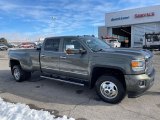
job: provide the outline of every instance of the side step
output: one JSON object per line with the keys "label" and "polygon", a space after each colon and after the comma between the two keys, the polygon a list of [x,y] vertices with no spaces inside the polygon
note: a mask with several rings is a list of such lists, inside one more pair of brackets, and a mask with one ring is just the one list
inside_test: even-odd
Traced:
{"label": "side step", "polygon": [[44,76],[39,76],[42,78],[49,79],[62,82],[76,85],[80,86],[84,86],[84,84],[83,83],[79,83],[70,81],[63,80],[61,79],[55,78]]}

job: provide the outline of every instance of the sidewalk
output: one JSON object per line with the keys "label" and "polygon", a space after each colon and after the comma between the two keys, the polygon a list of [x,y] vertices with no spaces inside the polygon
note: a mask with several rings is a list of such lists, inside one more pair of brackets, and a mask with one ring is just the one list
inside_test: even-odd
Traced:
{"label": "sidewalk", "polygon": [[0,51],[0,60],[4,60],[8,59],[8,51]]}

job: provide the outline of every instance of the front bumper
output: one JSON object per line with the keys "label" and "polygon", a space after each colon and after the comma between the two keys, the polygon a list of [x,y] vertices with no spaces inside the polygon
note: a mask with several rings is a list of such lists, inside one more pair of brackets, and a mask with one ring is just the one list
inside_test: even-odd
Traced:
{"label": "front bumper", "polygon": [[135,75],[125,75],[126,86],[127,86],[128,97],[132,98],[140,96],[142,94],[152,86],[154,82],[155,72],[154,68],[151,73],[149,75],[145,74]]}

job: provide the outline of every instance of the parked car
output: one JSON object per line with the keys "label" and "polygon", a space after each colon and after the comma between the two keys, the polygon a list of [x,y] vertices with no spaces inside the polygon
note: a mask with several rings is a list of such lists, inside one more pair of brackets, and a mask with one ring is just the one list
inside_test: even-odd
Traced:
{"label": "parked car", "polygon": [[115,48],[116,47],[121,47],[121,43],[119,42],[117,37],[112,37],[114,36],[111,37],[108,36],[100,38],[103,40],[108,44],[111,44],[109,45]]}
{"label": "parked car", "polygon": [[115,48],[117,47],[121,47],[121,43],[116,39],[103,39],[106,43],[111,44],[109,45]]}
{"label": "parked car", "polygon": [[2,44],[0,44],[0,50],[8,50],[8,47],[6,45]]}
{"label": "parked car", "polygon": [[36,44],[32,42],[24,42],[20,44],[19,47],[22,48],[35,48]]}
{"label": "parked car", "polygon": [[[156,49],[160,51],[160,33],[145,33],[144,37],[145,35],[145,42],[143,46],[144,49],[155,50],[156,50]],[[143,45],[143,39],[141,40],[142,42]]]}
{"label": "parked car", "polygon": [[15,48],[16,46],[16,45],[12,43],[8,43],[7,47],[8,45],[8,48]]}
{"label": "parked car", "polygon": [[136,97],[143,93],[150,88],[153,84],[155,75],[155,71],[152,63],[153,55],[150,51],[144,50],[138,50],[126,48],[113,48],[111,47],[103,41],[91,36],[64,36],[60,37],[51,37],[45,39],[41,48],[33,49],[9,49],[9,57],[11,72],[15,80],[19,82],[30,78],[33,71],[40,71],[42,78],[50,79],[82,86],[85,85],[89,86],[91,88],[95,87],[97,93],[103,101],[111,103],[117,103],[121,101],[125,96],[127,92],[128,97]]}
{"label": "parked car", "polygon": [[121,43],[116,39],[113,39],[109,40],[109,42],[110,43],[112,47],[121,47]]}

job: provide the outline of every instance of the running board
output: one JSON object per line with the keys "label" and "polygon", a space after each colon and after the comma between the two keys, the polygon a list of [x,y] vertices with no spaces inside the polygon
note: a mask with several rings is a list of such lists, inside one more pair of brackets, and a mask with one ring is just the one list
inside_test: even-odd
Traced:
{"label": "running board", "polygon": [[84,86],[84,84],[80,83],[73,82],[60,79],[50,77],[44,76],[39,76],[42,78],[49,79],[62,82],[76,85],[80,86]]}

